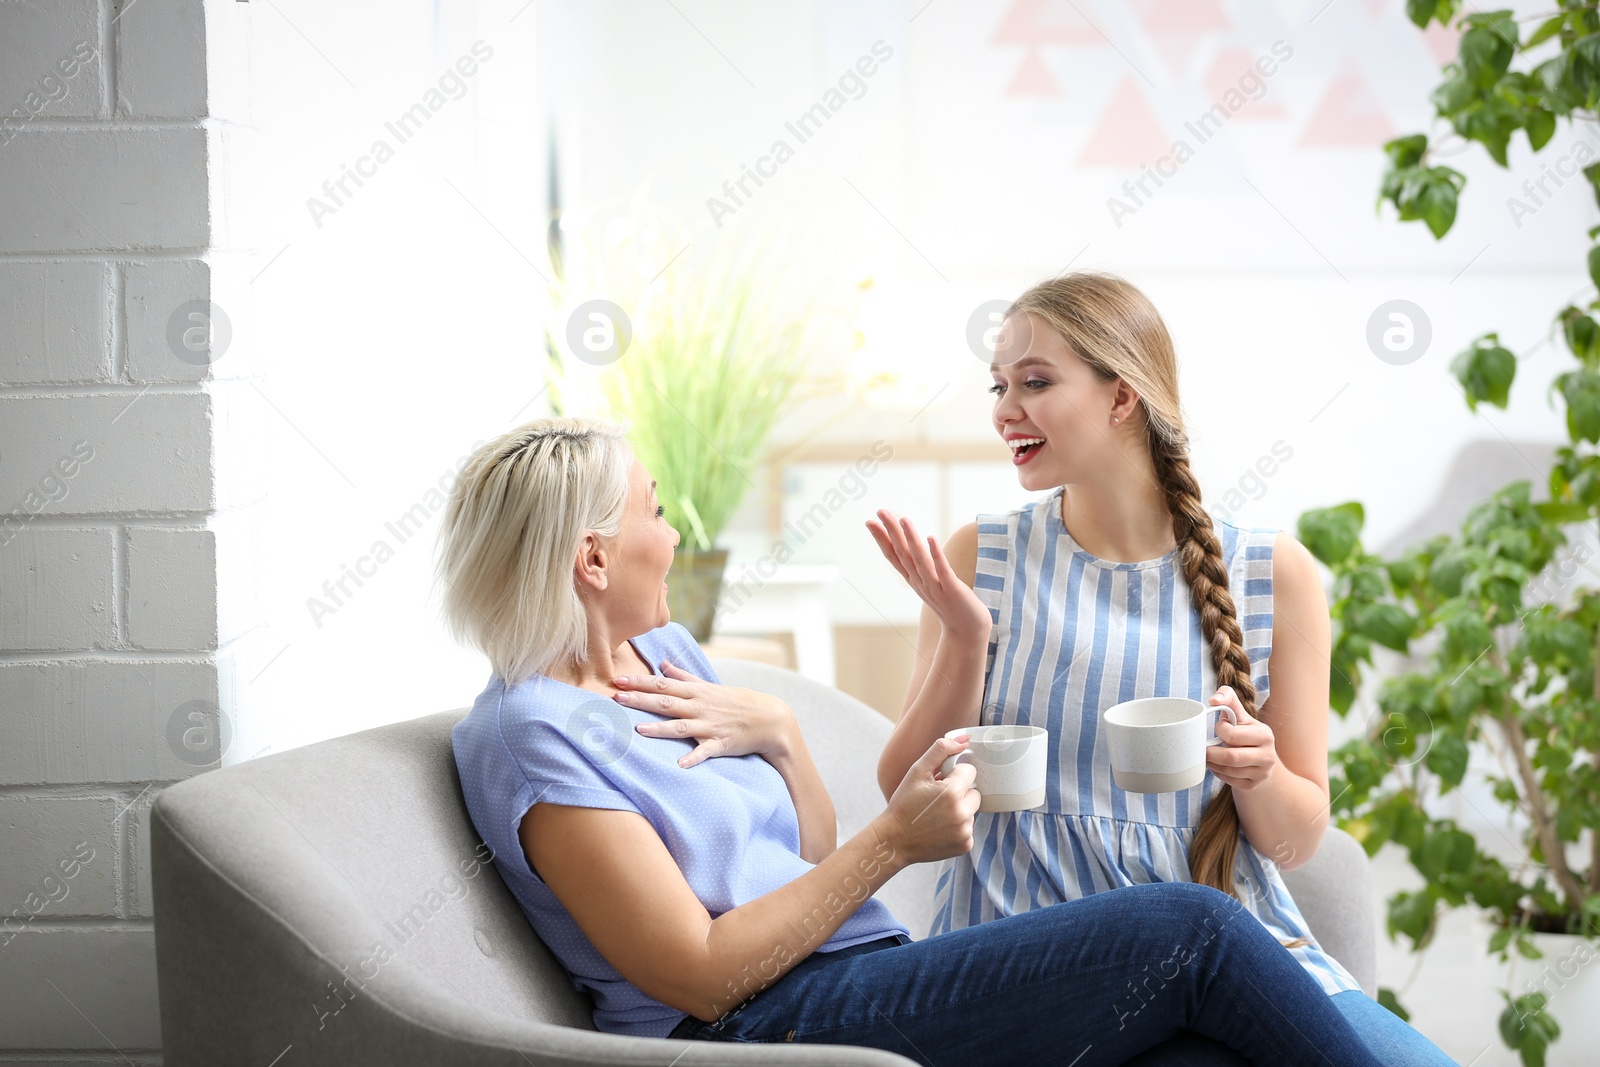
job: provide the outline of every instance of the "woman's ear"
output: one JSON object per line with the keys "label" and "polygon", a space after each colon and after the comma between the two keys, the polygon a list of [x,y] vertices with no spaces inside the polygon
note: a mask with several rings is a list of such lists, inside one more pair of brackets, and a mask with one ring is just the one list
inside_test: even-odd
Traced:
{"label": "woman's ear", "polygon": [[1123,379],[1119,377],[1116,381],[1113,393],[1110,415],[1120,423],[1128,422],[1137,408],[1140,400],[1139,393]]}
{"label": "woman's ear", "polygon": [[579,546],[574,567],[574,577],[576,585],[580,592],[586,587],[597,591],[604,591],[608,583],[609,557],[606,549],[591,530],[584,534]]}

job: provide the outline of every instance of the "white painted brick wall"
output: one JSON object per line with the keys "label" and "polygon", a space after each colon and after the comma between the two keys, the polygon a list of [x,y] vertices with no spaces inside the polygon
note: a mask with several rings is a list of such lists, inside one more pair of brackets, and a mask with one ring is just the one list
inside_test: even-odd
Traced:
{"label": "white painted brick wall", "polygon": [[16,252],[49,253],[63,251],[113,252],[146,249],[199,249],[209,241],[207,139],[203,128],[139,128],[92,130],[37,126],[20,131],[0,153],[0,181],[9,205],[28,204],[29,209],[0,211],[0,248]]}
{"label": "white painted brick wall", "polygon": [[0,381],[11,383],[64,383],[106,381],[111,377],[111,312],[108,264],[80,261],[76,262],[15,263],[0,262],[0,336],[9,340],[0,350]]}
{"label": "white painted brick wall", "polygon": [[6,610],[0,613],[0,650],[102,649],[115,647],[118,641],[113,598],[113,545],[118,533],[114,528],[75,529],[24,527],[0,553],[0,588],[6,596]]}
{"label": "white painted brick wall", "polygon": [[[109,1045],[133,1051],[159,1048],[159,1007],[155,982],[147,969],[154,957],[154,929],[146,922],[103,928],[71,926],[31,930],[18,936],[0,956],[7,971],[33,976],[28,980],[10,983],[0,1002],[0,1031],[12,1047],[20,1049],[106,1049]],[[64,993],[82,1013],[64,1004]],[[42,980],[48,974],[56,987]],[[103,1062],[120,1063],[122,1059],[113,1058]]]}
{"label": "white painted brick wall", "polygon": [[101,57],[101,4],[95,0],[54,0],[50,3],[13,3],[0,16],[5,62],[0,63],[0,131],[35,116],[96,118],[106,116],[106,82]]}
{"label": "white painted brick wall", "polygon": [[21,865],[0,866],[0,900],[13,902],[0,916],[0,946],[8,946],[12,937],[50,919],[65,916],[93,916],[117,913],[117,872],[116,817],[122,806],[116,797],[0,796],[0,853],[7,855],[40,855],[54,858],[41,868]]}
{"label": "white painted brick wall", "polygon": [[20,507],[30,511],[29,494],[49,496],[40,483],[61,469],[63,457],[88,457],[65,482],[64,495],[41,510],[41,516],[204,511],[215,505],[211,458],[211,396],[197,390],[159,393],[132,388],[107,394],[0,396],[0,517]]}
{"label": "white painted brick wall", "polygon": [[119,116],[144,118],[199,117],[206,115],[205,29],[201,5],[190,0],[123,0],[119,5],[116,110]]}
{"label": "white painted brick wall", "polygon": [[231,176],[248,144],[248,6],[224,0],[33,0],[0,4],[0,498],[0,961],[0,1061],[160,1063],[149,865],[149,808],[162,785],[262,752],[272,743],[263,719],[252,718],[245,694],[274,650],[263,644],[256,584],[256,504],[264,486],[255,452],[262,415],[251,335],[249,280],[259,257],[229,219]]}
{"label": "white painted brick wall", "polygon": [[199,744],[180,741],[174,718],[191,706],[217,707],[219,694],[216,664],[199,654],[186,662],[140,655],[108,660],[95,657],[43,659],[0,664],[0,763],[0,784],[9,786],[165,782],[180,780],[209,765],[198,763]]}

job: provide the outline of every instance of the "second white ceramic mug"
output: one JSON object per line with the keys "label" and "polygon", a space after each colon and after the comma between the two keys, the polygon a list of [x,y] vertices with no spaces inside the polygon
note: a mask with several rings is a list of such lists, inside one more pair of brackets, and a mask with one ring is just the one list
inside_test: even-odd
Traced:
{"label": "second white ceramic mug", "polygon": [[1207,705],[1197,700],[1177,697],[1150,697],[1125,701],[1106,710],[1102,716],[1109,749],[1113,782],[1126,791],[1144,793],[1174,792],[1192,788],[1205,780],[1207,747],[1222,743],[1215,730],[1219,715],[1226,715],[1231,724],[1235,716],[1228,705]]}
{"label": "second white ceramic mug", "polygon": [[958,763],[970,763],[975,771],[974,787],[980,792],[980,812],[1016,811],[1039,807],[1045,802],[1048,743],[1047,731],[1040,727],[1009,724],[997,724],[957,729],[946,732],[945,737],[971,736],[967,749],[943,761],[941,772],[948,776]]}

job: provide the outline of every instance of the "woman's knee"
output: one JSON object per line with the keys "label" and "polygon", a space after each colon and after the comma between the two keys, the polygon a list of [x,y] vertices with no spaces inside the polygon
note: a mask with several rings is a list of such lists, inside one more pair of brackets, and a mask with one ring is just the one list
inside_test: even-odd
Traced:
{"label": "woman's knee", "polygon": [[1126,887],[1129,890],[1162,900],[1179,907],[1199,908],[1209,910],[1214,908],[1235,910],[1244,907],[1235,897],[1210,886],[1191,882],[1155,882]]}
{"label": "woman's knee", "polygon": [[1246,909],[1235,897],[1209,886],[1188,882],[1159,882],[1127,887],[1139,894],[1140,899],[1129,899],[1129,903],[1148,913],[1153,920],[1159,914],[1163,922],[1184,924],[1195,928],[1220,930],[1227,927]]}

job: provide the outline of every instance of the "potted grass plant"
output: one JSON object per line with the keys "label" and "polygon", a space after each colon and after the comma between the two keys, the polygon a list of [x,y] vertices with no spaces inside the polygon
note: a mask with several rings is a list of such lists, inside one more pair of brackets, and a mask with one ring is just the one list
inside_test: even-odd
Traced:
{"label": "potted grass plant", "polygon": [[771,252],[784,241],[752,242],[723,237],[703,255],[694,256],[694,235],[637,205],[624,216],[564,220],[551,250],[555,279],[545,344],[555,413],[599,415],[627,423],[636,454],[657,481],[665,516],[682,538],[667,579],[670,614],[702,642],[711,636],[728,553],[717,539],[747,494],[760,484],[773,430],[791,410],[813,399],[844,399],[846,377],[819,368],[853,336],[817,286],[796,273],[802,258],[786,254],[781,264]]}

